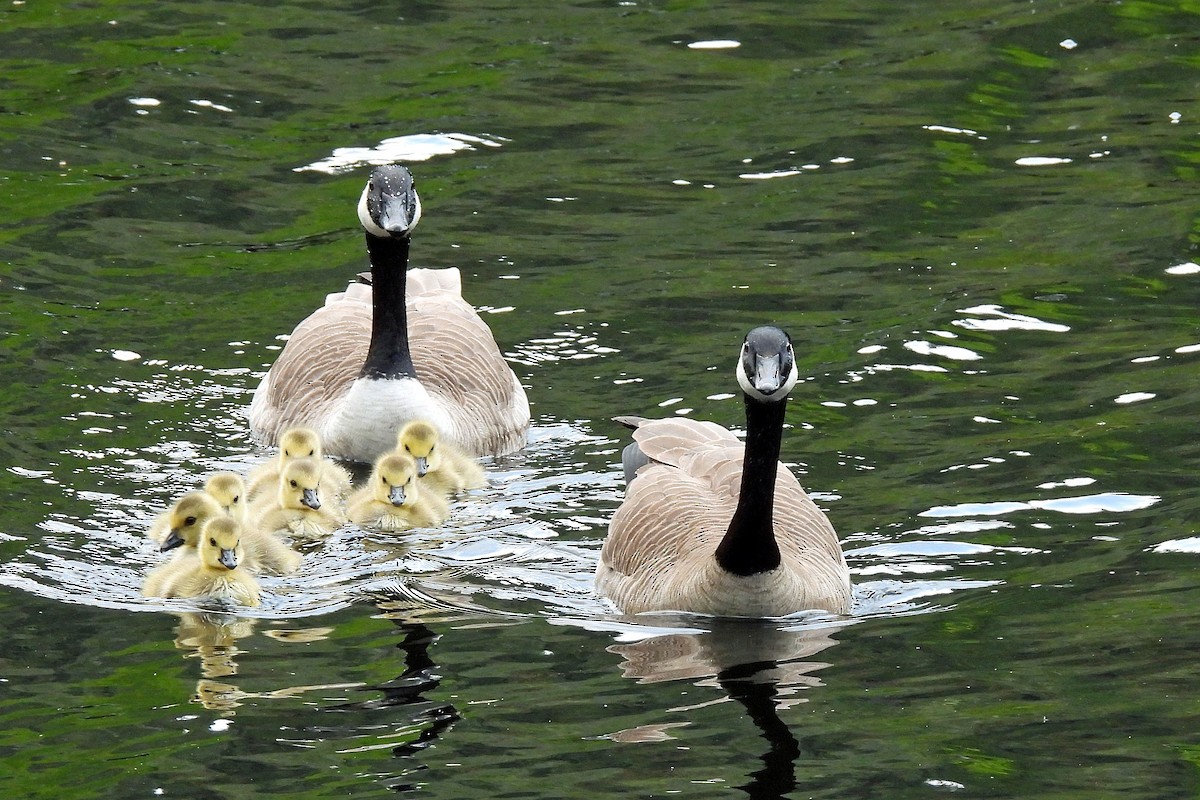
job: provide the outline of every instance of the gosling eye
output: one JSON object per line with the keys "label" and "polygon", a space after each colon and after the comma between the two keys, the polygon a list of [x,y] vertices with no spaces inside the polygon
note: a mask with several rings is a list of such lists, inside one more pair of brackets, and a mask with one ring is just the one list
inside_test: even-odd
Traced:
{"label": "gosling eye", "polygon": [[385,484],[385,486],[388,482],[387,478],[385,476],[381,476],[381,482]]}
{"label": "gosling eye", "polygon": [[191,526],[195,524],[197,520],[195,516],[189,516],[184,520],[185,526]]}
{"label": "gosling eye", "polygon": [[234,505],[240,501],[240,495],[238,496],[234,496],[233,501]]}
{"label": "gosling eye", "polygon": [[298,485],[296,480],[292,479],[291,481],[290,479],[290,486],[293,488],[297,488]]}
{"label": "gosling eye", "polygon": [[216,538],[210,538],[210,545],[214,547],[216,547],[217,543],[215,539]]}
{"label": "gosling eye", "polygon": [[310,449],[308,456],[310,457],[314,456],[315,452],[314,450]]}
{"label": "gosling eye", "polygon": [[406,444],[405,443],[405,448],[406,452],[410,453],[412,452],[411,449],[410,445]]}

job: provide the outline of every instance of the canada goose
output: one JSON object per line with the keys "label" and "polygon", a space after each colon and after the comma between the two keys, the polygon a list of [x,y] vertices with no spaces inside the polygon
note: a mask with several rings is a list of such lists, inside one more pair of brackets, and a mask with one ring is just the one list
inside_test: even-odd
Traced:
{"label": "canada goose", "polygon": [[168,509],[157,517],[147,532],[147,536],[165,552],[186,545],[192,548],[196,547],[200,529],[207,520],[224,514],[222,505],[205,491],[192,491],[184,494]]}
{"label": "canada goose", "polygon": [[309,458],[291,460],[282,471],[274,498],[263,497],[252,510],[258,514],[260,529],[265,532],[305,539],[321,538],[342,526],[344,519],[333,504],[322,501],[321,472],[318,462]]}
{"label": "canada goose", "polygon": [[260,589],[256,580],[244,569],[237,569],[244,554],[240,543],[241,525],[232,517],[221,515],[207,521],[202,528],[197,549],[197,557],[173,560],[152,572],[147,578],[143,588],[143,595],[150,597],[180,598],[203,597],[232,600],[247,606],[260,605]]}
{"label": "canada goose", "polygon": [[413,459],[401,453],[394,452],[382,456],[375,464],[367,485],[359,489],[351,498],[349,515],[351,520],[360,526],[376,530],[393,531],[435,526],[444,522],[448,514],[444,499],[433,491],[419,488],[417,465]]}
{"label": "canada goose", "polygon": [[398,449],[411,456],[416,463],[417,473],[423,484],[446,495],[452,495],[462,490],[483,487],[486,483],[482,467],[473,459],[446,442],[441,442],[437,429],[431,424],[423,420],[416,420],[405,424],[398,436]]}
{"label": "canada goose", "polygon": [[250,425],[258,437],[273,443],[288,426],[304,425],[317,430],[330,456],[369,464],[394,446],[399,427],[412,418],[429,419],[451,441],[476,455],[506,453],[524,447],[530,416],[526,394],[498,348],[489,328],[461,295],[461,279],[457,269],[407,271],[411,233],[421,217],[421,203],[407,168],[390,164],[374,169],[357,205],[371,263],[370,286],[352,282],[345,292],[329,295],[324,305],[298,324],[254,395],[249,412]]}
{"label": "canada goose", "polygon": [[296,427],[284,431],[279,440],[279,452],[276,458],[260,465],[251,472],[249,478],[249,496],[253,499],[260,497],[264,492],[273,493],[277,487],[280,474],[289,461],[298,458],[312,458],[319,464],[324,493],[328,497],[345,498],[350,492],[350,475],[345,469],[325,458],[318,433],[308,428]]}
{"label": "canada goose", "polygon": [[209,477],[204,485],[204,491],[220,505],[227,516],[231,516],[244,525],[248,522],[247,503],[247,490],[245,482],[240,475],[230,472],[218,472]]}
{"label": "canada goose", "polygon": [[647,461],[628,485],[626,498],[611,520],[595,577],[598,589],[626,614],[654,610],[678,610],[725,616],[779,616],[810,608],[847,613],[851,597],[849,574],[834,528],[779,459],[786,399],[798,376],[788,335],[776,327],[758,327],[746,336],[735,371],[744,395],[747,431],[744,446],[731,432],[713,423],[685,419],[633,420],[635,444],[625,461]]}

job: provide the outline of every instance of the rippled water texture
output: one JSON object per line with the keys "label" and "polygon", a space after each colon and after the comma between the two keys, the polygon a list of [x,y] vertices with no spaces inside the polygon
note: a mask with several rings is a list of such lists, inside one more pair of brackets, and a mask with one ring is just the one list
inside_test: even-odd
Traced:
{"label": "rippled water texture", "polygon": [[[716,3],[677,2],[288,4],[98,2],[66,5],[19,0],[0,8],[0,315],[4,336],[0,513],[1,793],[8,797],[461,796],[920,797],[1194,797],[1200,788],[1194,690],[1196,585],[1200,267],[1196,265],[1200,18],[1194,3]],[[248,470],[272,455],[247,432],[248,399],[294,324],[366,265],[354,208],[368,164],[409,163],[424,201],[412,251],[419,265],[461,267],[467,299],[479,308],[529,393],[535,422],[525,451],[486,462],[490,485],[461,501],[446,527],[390,538],[347,527],[308,553],[297,576],[264,579],[264,606],[241,614],[139,596],[142,576],[160,560],[143,535],[155,513],[217,469]],[[742,426],[733,362],[745,330],[768,321],[792,332],[802,376],[789,407],[783,456],[838,529],[856,582],[852,614],[746,623],[679,615],[620,617],[591,588],[607,522],[623,496],[617,414],[680,415]]]}

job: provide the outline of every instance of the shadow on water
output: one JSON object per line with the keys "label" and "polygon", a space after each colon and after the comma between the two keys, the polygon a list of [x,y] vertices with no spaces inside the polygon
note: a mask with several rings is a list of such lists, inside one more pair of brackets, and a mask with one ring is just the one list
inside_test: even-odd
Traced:
{"label": "shadow on water", "polygon": [[[807,701],[806,693],[824,685],[815,673],[831,664],[814,658],[837,643],[833,636],[844,625],[818,622],[782,626],[776,621],[719,619],[694,620],[704,629],[655,635],[636,641],[612,645],[607,650],[622,657],[622,675],[642,683],[689,681],[695,685],[720,689],[726,699],[740,704],[767,747],[759,758],[763,766],[747,774],[749,781],[738,788],[755,800],[784,797],[796,788],[796,764],[804,755],[803,745],[779,713]],[[671,737],[669,729],[692,723],[672,723],[643,726],[610,734],[611,739],[622,742],[652,741]],[[708,704],[673,708],[670,712],[689,712]]]}

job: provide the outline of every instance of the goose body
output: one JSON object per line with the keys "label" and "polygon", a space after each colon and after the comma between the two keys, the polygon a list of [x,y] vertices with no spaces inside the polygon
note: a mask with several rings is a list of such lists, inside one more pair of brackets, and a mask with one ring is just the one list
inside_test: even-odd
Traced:
{"label": "goose body", "polygon": [[358,206],[371,264],[370,286],[352,282],[345,291],[328,296],[325,303],[297,326],[255,393],[248,416],[255,435],[272,443],[289,427],[301,425],[315,429],[330,456],[368,464],[394,447],[399,428],[410,419],[425,419],[435,424],[444,437],[476,456],[509,452],[524,446],[530,418],[527,395],[501,353],[488,326],[462,297],[459,270],[408,270],[410,235],[422,212],[408,169],[389,165],[373,171]]}
{"label": "goose body", "polygon": [[778,461],[787,395],[796,380],[794,357],[786,333],[767,326],[749,332],[736,369],[745,397],[747,432],[745,445],[733,433],[714,423],[686,419],[634,420],[634,442],[624,459],[632,475],[625,499],[612,518],[597,570],[596,587],[626,614],[670,609],[723,616],[780,616],[808,609],[847,613],[851,599],[849,572],[833,527],[800,486],[794,475]]}
{"label": "goose body", "polygon": [[406,424],[399,433],[397,449],[409,456],[415,461],[421,484],[438,493],[449,496],[468,489],[484,487],[486,483],[484,472],[478,462],[449,443],[442,441],[435,426],[423,420],[415,420]]}
{"label": "goose body", "polygon": [[350,500],[349,513],[350,520],[363,527],[383,531],[398,531],[439,525],[448,517],[445,499],[431,490],[420,488],[417,465],[412,458],[400,453],[390,453],[380,458],[376,463],[367,484],[358,490]]}
{"label": "goose body", "polygon": [[259,527],[264,533],[293,537],[300,540],[322,538],[343,525],[345,518],[335,504],[323,500],[320,465],[313,459],[304,458],[291,460],[281,473],[274,497],[263,497],[251,510],[258,515]]}
{"label": "goose body", "polygon": [[228,600],[249,606],[260,605],[260,589],[256,580],[243,568],[239,569],[243,551],[240,543],[241,525],[231,517],[222,515],[207,521],[201,531],[195,556],[177,558],[150,573],[143,587],[143,595],[150,597],[181,598],[201,597]]}

